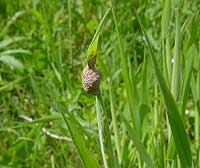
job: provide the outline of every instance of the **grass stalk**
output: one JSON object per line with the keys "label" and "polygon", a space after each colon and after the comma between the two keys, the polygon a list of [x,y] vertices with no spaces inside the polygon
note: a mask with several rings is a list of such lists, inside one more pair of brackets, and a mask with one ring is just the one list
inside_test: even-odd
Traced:
{"label": "grass stalk", "polygon": [[111,9],[112,8],[108,8],[108,9],[101,20],[94,35],[92,40],[88,48],[91,48],[92,45],[96,39],[99,34],[103,24],[105,20],[105,19],[109,13]]}
{"label": "grass stalk", "polygon": [[109,168],[108,165],[106,158],[105,149],[103,141],[103,136],[102,123],[101,125],[102,121],[101,108],[101,100],[98,95],[96,98],[96,107],[97,117],[98,129],[99,139],[101,152],[104,166],[105,168]]}

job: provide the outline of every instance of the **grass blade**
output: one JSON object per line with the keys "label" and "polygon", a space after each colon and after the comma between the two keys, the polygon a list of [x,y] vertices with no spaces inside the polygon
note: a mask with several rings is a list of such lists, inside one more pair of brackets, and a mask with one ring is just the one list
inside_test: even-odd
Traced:
{"label": "grass blade", "polygon": [[184,78],[185,80],[183,85],[183,89],[181,97],[182,106],[181,110],[181,114],[183,115],[185,111],[187,102],[188,94],[189,94],[190,84],[191,75],[192,71],[193,59],[195,55],[194,54],[196,53],[192,52],[196,50],[196,48],[193,44],[189,49],[186,56],[187,56],[185,63],[186,61],[186,68],[185,66],[186,71],[185,74],[185,78]]}
{"label": "grass blade", "polygon": [[91,60],[96,58],[96,55],[98,42],[100,30],[104,22],[106,17],[109,13],[111,9],[112,8],[109,8],[104,15],[99,24],[97,29],[91,42],[88,49],[87,54],[87,62],[91,61]]}
{"label": "grass blade", "polygon": [[162,33],[162,37],[163,39],[167,37],[169,25],[170,19],[170,14],[171,10],[170,12],[171,6],[171,0],[166,0],[164,6],[164,8],[162,14],[161,27]]}
{"label": "grass blade", "polygon": [[98,168],[99,166],[97,162],[92,154],[87,148],[85,142],[85,141],[81,135],[80,127],[81,127],[79,123],[74,119],[72,115],[69,116],[69,118],[65,116],[65,112],[61,104],[58,104],[56,101],[56,105],[58,109],[61,113],[66,125],[68,128],[70,132],[72,139],[74,143],[82,161],[84,167],[87,168]]}
{"label": "grass blade", "polygon": [[116,148],[118,159],[118,160],[121,165],[121,148],[120,144],[119,131],[117,123],[117,119],[116,112],[114,109],[113,93],[112,92],[112,82],[113,81],[109,80],[109,91],[110,107],[112,117],[112,121],[114,133],[114,137]]}
{"label": "grass blade", "polygon": [[104,150],[103,135],[102,130],[101,117],[102,119],[101,114],[101,110],[100,103],[98,97],[96,97],[96,103],[97,119],[98,125],[99,139],[101,151],[102,156],[103,160],[104,167],[107,168],[108,168],[108,164],[106,159],[105,148]]}
{"label": "grass blade", "polygon": [[1,52],[0,51],[0,56],[6,55],[17,54],[33,54],[29,51],[24,49],[18,48],[20,49],[11,49]]}
{"label": "grass blade", "polygon": [[181,58],[180,53],[180,42],[181,38],[180,31],[181,33],[180,28],[180,16],[179,9],[175,9],[177,10],[176,13],[176,28],[175,37],[174,58],[174,62],[172,75],[172,79],[171,88],[172,94],[175,100],[177,100],[177,98],[179,91],[179,87],[180,71],[180,64],[181,66],[180,61]]}
{"label": "grass blade", "polygon": [[125,125],[129,135],[133,142],[140,155],[141,159],[146,163],[147,166],[148,164],[148,167],[153,168],[155,168],[155,166],[150,156],[146,151],[145,148],[137,137],[135,132],[134,131],[134,130],[123,115],[122,113],[121,115],[122,121],[123,121]]}

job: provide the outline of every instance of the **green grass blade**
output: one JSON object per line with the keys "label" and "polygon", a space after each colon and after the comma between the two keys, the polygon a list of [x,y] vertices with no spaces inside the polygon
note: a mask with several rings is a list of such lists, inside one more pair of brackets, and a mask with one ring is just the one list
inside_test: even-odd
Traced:
{"label": "green grass blade", "polygon": [[93,43],[89,46],[87,53],[87,62],[89,62],[94,59],[96,58],[97,48],[99,37],[99,33],[95,38]]}
{"label": "green grass blade", "polygon": [[151,45],[150,41],[144,29],[140,19],[139,18],[134,8],[134,11],[136,18],[140,25],[142,31],[146,39],[147,45],[147,46],[149,49],[152,62],[155,74],[161,90],[165,104],[167,109],[167,113],[169,120],[170,125],[174,139],[175,144],[177,152],[179,156],[182,166],[183,167],[191,167],[192,165],[192,160],[191,151],[188,139],[186,132],[184,128],[184,125],[173,97],[168,88],[164,78],[160,70],[159,70],[157,61],[152,48]]}
{"label": "green grass blade", "polygon": [[88,62],[93,59],[96,58],[97,48],[99,36],[100,31],[103,24],[107,15],[108,15],[111,9],[110,7],[106,12],[102,19],[101,18],[100,24],[99,24],[97,29],[91,42],[88,49],[87,54],[87,62]]}
{"label": "green grass blade", "polygon": [[180,31],[181,33],[180,26],[180,14],[179,9],[175,9],[177,10],[176,13],[176,27],[175,38],[174,55],[174,62],[173,66],[172,79],[171,88],[172,94],[175,100],[177,100],[177,97],[179,92],[180,70],[180,64],[181,66],[180,61],[181,61],[180,50],[180,42],[181,38]]}
{"label": "green grass blade", "polygon": [[114,108],[114,101],[112,89],[112,82],[113,81],[109,80],[109,95],[110,105],[110,109],[112,117],[112,122],[114,133],[115,146],[116,146],[117,155],[119,163],[121,164],[121,148],[119,135],[119,131],[117,123],[117,119],[116,112]]}
{"label": "green grass blade", "polygon": [[60,104],[56,102],[57,107],[60,112],[61,113],[66,125],[67,126],[69,130],[73,141],[79,154],[82,161],[84,167],[87,168],[98,168],[99,166],[97,162],[92,154],[87,148],[86,145],[85,140],[84,140],[82,135],[81,134],[80,128],[81,128],[80,124],[74,119],[72,115],[69,115],[69,117],[66,117],[64,114],[65,112],[61,104]]}
{"label": "green grass blade", "polygon": [[162,36],[163,39],[166,38],[168,31],[170,19],[171,11],[170,12],[171,6],[171,0],[165,0],[164,8],[162,14],[161,24]]}
{"label": "green grass blade", "polygon": [[192,45],[189,49],[186,56],[187,57],[185,63],[186,65],[185,70],[186,70],[184,79],[185,79],[183,86],[183,91],[180,93],[182,93],[181,98],[182,106],[181,110],[181,114],[182,116],[185,112],[186,107],[187,103],[187,99],[189,94],[190,84],[191,75],[192,71],[193,60],[194,56],[195,53],[192,51],[196,50],[196,49],[195,45]]}
{"label": "green grass blade", "polygon": [[24,49],[18,48],[20,49],[12,49],[6,50],[2,52],[0,52],[0,56],[6,55],[17,54],[33,54],[29,51]]}

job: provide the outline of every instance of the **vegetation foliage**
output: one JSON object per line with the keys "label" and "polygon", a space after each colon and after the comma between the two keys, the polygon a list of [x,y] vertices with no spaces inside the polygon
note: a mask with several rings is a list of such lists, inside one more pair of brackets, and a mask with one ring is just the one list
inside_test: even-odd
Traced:
{"label": "vegetation foliage", "polygon": [[[129,168],[133,167],[144,168],[188,168],[192,167],[199,168],[200,164],[200,40],[200,0],[191,1],[181,0],[129,0],[125,1],[87,0],[34,0],[30,1],[20,0],[0,0],[0,122],[0,167],[53,167],[63,167],[74,168],[78,167],[93,168],[99,167],[112,168]],[[96,66],[101,75],[100,94],[96,96],[84,92],[81,85],[81,72],[88,62],[96,58]]]}

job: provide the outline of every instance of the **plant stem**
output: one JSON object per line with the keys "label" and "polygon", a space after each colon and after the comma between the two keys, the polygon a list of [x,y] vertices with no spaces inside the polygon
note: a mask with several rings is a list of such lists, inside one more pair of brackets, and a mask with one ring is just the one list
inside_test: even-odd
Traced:
{"label": "plant stem", "polygon": [[99,139],[101,151],[102,156],[103,160],[104,167],[107,168],[108,168],[108,166],[105,153],[103,141],[103,135],[102,130],[101,117],[102,119],[101,114],[101,112],[100,101],[98,96],[96,96],[96,107],[97,117],[98,127]]}

